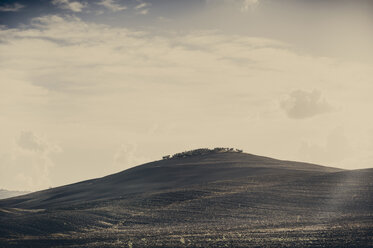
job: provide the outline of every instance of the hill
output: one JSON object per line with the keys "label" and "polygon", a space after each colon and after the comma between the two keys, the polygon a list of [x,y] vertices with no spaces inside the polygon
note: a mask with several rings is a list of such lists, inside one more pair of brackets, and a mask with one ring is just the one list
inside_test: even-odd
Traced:
{"label": "hill", "polygon": [[17,196],[22,195],[29,193],[31,192],[25,191],[14,191],[2,189],[0,189],[0,199],[3,199]]}
{"label": "hill", "polygon": [[373,169],[349,171],[312,164],[280,160],[238,152],[218,152],[160,160],[135,167],[113,175],[29,194],[0,201],[0,247],[178,247],[248,247],[252,246],[269,247],[344,247],[369,247],[373,245]]}

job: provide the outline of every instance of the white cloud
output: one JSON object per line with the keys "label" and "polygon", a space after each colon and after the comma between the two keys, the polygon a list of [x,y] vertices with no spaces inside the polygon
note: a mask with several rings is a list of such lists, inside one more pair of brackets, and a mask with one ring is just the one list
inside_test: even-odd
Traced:
{"label": "white cloud", "polygon": [[290,118],[298,119],[302,119],[312,117],[316,115],[323,114],[331,111],[333,109],[330,105],[326,100],[322,98],[321,92],[316,90],[309,92],[300,90],[296,90],[291,93],[289,97],[281,102],[281,106]]}
{"label": "white cloud", "polygon": [[139,9],[144,8],[149,6],[149,4],[147,3],[141,3],[137,5],[136,4],[135,9]]}
{"label": "white cloud", "polygon": [[55,166],[52,155],[62,151],[60,147],[56,144],[52,143],[43,137],[30,131],[23,131],[17,137],[14,144],[11,146],[12,148],[10,155],[4,155],[1,159],[0,155],[0,178],[3,187],[18,189],[38,190],[46,188],[53,184],[50,178],[50,170]]}
{"label": "white cloud", "polygon": [[52,3],[53,4],[59,6],[60,8],[69,10],[75,12],[81,12],[86,6],[86,4],[82,4],[82,3],[77,1],[63,0],[53,0]]}
{"label": "white cloud", "polygon": [[116,0],[102,0],[97,4],[103,6],[108,9],[114,12],[126,10],[127,8],[126,6],[122,5],[119,4],[114,1]]}
{"label": "white cloud", "polygon": [[145,15],[149,13],[149,9],[143,9],[138,12],[138,13],[142,15]]}
{"label": "white cloud", "polygon": [[207,4],[211,5],[215,5],[233,6],[236,11],[238,10],[242,12],[246,12],[253,9],[258,5],[260,1],[258,0],[215,0],[205,0]]}
{"label": "white cloud", "polygon": [[139,165],[145,162],[147,160],[139,156],[138,151],[137,145],[133,144],[127,144],[129,143],[125,144],[122,144],[116,152],[115,152],[113,160],[114,162],[114,166],[119,169],[122,170],[135,166]]}
{"label": "white cloud", "polygon": [[143,15],[145,15],[149,13],[149,8],[148,8],[150,5],[150,3],[147,3],[144,2],[140,3],[133,8],[139,12],[136,13]]}
{"label": "white cloud", "polygon": [[19,11],[25,7],[24,5],[17,3],[15,3],[11,5],[10,4],[6,4],[2,6],[0,6],[0,12],[15,12]]}
{"label": "white cloud", "polygon": [[241,9],[242,12],[246,12],[253,8],[254,7],[258,4],[259,4],[259,0],[243,0],[242,4]]}

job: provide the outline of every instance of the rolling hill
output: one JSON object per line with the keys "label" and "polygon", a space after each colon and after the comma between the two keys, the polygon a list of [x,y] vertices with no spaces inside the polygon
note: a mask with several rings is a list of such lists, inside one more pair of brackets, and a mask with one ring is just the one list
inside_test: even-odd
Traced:
{"label": "rolling hill", "polygon": [[10,190],[0,189],[0,199],[3,199],[17,196],[22,195],[29,193],[31,192],[25,191],[14,191]]}
{"label": "rolling hill", "polygon": [[373,247],[373,169],[349,171],[312,164],[280,160],[238,152],[223,152],[160,160],[135,167],[113,175],[37,192],[0,201],[0,247]]}

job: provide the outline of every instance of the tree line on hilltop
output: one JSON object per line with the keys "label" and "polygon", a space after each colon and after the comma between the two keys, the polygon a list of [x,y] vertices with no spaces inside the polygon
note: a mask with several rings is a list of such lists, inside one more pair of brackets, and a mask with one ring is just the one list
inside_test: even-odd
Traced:
{"label": "tree line on hilltop", "polygon": [[243,150],[232,148],[217,147],[212,149],[206,148],[201,148],[188,151],[186,151],[174,154],[175,155],[169,155],[163,156],[163,159],[167,159],[182,158],[200,155],[211,154],[216,153],[233,152],[242,153],[243,151]]}

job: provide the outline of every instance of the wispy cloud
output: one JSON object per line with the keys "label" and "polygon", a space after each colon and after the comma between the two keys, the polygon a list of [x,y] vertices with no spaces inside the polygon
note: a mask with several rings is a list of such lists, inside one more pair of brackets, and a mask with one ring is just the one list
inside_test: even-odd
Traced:
{"label": "wispy cloud", "polygon": [[123,170],[123,169],[138,165],[147,161],[146,159],[138,155],[138,148],[136,144],[132,144],[126,143],[121,145],[120,146],[115,153],[113,158],[113,162],[114,166]]}
{"label": "wispy cloud", "polygon": [[137,13],[144,15],[145,15],[149,13],[149,9],[143,9]]}
{"label": "wispy cloud", "polygon": [[150,5],[150,3],[147,3],[143,2],[139,4],[134,7],[135,10],[137,10],[137,14],[145,15],[149,13],[149,8],[148,8]]}
{"label": "wispy cloud", "polygon": [[43,136],[32,131],[22,131],[15,139],[13,144],[9,146],[12,148],[10,155],[0,158],[0,175],[6,175],[6,177],[1,177],[1,182],[9,186],[7,188],[13,188],[33,190],[38,190],[47,188],[53,183],[50,177],[51,175],[51,169],[56,165],[52,157],[56,154],[62,152],[60,146],[51,142]]}
{"label": "wispy cloud", "polygon": [[259,3],[259,0],[243,0],[242,6],[241,7],[241,11],[245,12],[249,10],[255,6]]}
{"label": "wispy cloud", "polygon": [[103,6],[108,9],[114,12],[126,10],[127,8],[126,6],[122,5],[121,5],[117,3],[113,0],[102,0],[97,4]]}
{"label": "wispy cloud", "polygon": [[207,4],[218,5],[227,5],[232,6],[237,10],[241,11],[242,12],[246,12],[253,9],[254,8],[259,4],[260,0],[218,0],[220,1],[212,0],[205,0]]}
{"label": "wispy cloud", "polygon": [[137,5],[136,4],[135,9],[139,9],[144,8],[149,6],[149,4],[147,3],[141,3]]}
{"label": "wispy cloud", "polygon": [[39,151],[43,152],[46,149],[47,145],[45,141],[44,141],[39,137],[33,133],[29,131],[22,131],[20,135],[17,140],[17,144],[22,148],[26,150],[33,151]]}
{"label": "wispy cloud", "polygon": [[18,3],[15,3],[11,5],[9,4],[5,4],[7,5],[0,6],[0,12],[15,12],[19,11],[25,7],[26,6]]}
{"label": "wispy cloud", "polygon": [[82,3],[77,1],[61,0],[53,0],[52,3],[53,4],[63,9],[69,10],[75,12],[81,12],[86,6],[86,4],[82,4]]}

